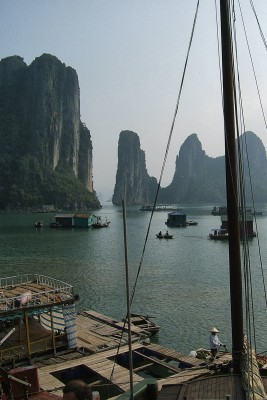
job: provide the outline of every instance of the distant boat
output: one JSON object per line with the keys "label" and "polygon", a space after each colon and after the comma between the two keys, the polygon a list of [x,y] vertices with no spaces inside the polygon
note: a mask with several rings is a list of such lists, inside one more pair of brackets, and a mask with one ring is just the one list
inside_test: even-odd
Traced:
{"label": "distant boat", "polygon": [[59,223],[57,222],[50,222],[49,225],[51,228],[58,228],[63,226]]}
{"label": "distant boat", "polygon": [[[225,206],[220,206],[218,207],[214,206],[211,212],[211,215],[218,216],[227,215],[227,207]],[[246,208],[246,213],[249,215],[263,215],[263,212],[261,211],[253,211],[253,209],[251,208]],[[242,210],[240,208],[240,214]]]}
{"label": "distant boat", "polygon": [[212,229],[211,233],[209,234],[209,238],[213,240],[228,240],[229,236],[228,231],[225,229]]}
{"label": "distant boat", "polygon": [[37,228],[39,228],[43,227],[43,222],[42,221],[39,221],[35,222],[34,226]]}
{"label": "distant boat", "polygon": [[189,226],[194,226],[198,225],[198,222],[193,220],[190,220],[185,223]]}
{"label": "distant boat", "polygon": [[217,216],[217,215],[219,216],[228,214],[227,213],[227,207],[222,206],[218,207],[214,206],[211,212],[211,215]]}
{"label": "distant boat", "polygon": [[163,232],[160,232],[157,234],[156,235],[157,238],[160,239],[173,239],[173,235],[170,235],[168,232],[168,231],[164,234],[161,233]]}
{"label": "distant boat", "polygon": [[94,228],[96,229],[100,228],[104,228],[109,227],[110,221],[107,221],[107,217],[105,222],[103,222],[101,218],[102,217],[97,217],[97,221],[91,225],[93,229]]}
{"label": "distant boat", "polygon": [[[157,204],[159,205],[155,205],[154,212],[155,211],[181,211],[181,209],[176,206],[178,205],[170,204]],[[138,210],[143,211],[152,211],[154,206],[154,205],[148,204],[150,205],[144,205]]]}

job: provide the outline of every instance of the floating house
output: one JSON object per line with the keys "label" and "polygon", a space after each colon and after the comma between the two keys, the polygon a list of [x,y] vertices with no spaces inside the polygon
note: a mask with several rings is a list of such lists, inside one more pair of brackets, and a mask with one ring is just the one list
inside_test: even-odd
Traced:
{"label": "floating house", "polygon": [[168,218],[165,224],[170,227],[183,227],[187,226],[186,218],[186,214],[181,212],[175,211],[168,213]]}
{"label": "floating house", "polygon": [[74,227],[81,228],[87,228],[91,226],[92,224],[96,222],[97,218],[95,215],[91,214],[83,213],[84,214],[78,213],[76,214],[75,214],[73,219],[74,221]]}
{"label": "floating house", "polygon": [[[248,237],[255,237],[256,235],[253,228],[253,219],[254,219],[253,215],[249,214],[246,214],[244,224],[243,221],[243,217],[241,213],[240,216],[240,234],[242,237],[244,228],[244,226],[247,233]],[[228,216],[226,215],[222,215],[221,218],[221,229],[228,231]]]}
{"label": "floating house", "polygon": [[58,214],[54,216],[57,224],[62,227],[73,227],[74,225],[74,215],[76,214]]}
{"label": "floating house", "polygon": [[57,214],[55,217],[56,222],[54,223],[59,227],[68,227],[83,228],[87,228],[91,226],[92,224],[96,222],[97,218],[95,215],[87,213],[76,213],[74,214]]}

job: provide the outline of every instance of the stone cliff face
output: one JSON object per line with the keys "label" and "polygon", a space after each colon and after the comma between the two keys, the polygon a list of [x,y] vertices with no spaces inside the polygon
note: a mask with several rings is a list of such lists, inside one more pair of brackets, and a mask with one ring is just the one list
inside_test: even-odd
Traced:
{"label": "stone cliff face", "polygon": [[[226,199],[225,176],[225,156],[214,158],[208,157],[203,150],[200,142],[196,134],[191,134],[185,141],[181,147],[177,157],[174,176],[170,185],[160,189],[158,197],[158,203],[205,203],[209,202],[216,203],[225,203]],[[249,158],[250,172],[253,188],[254,201],[263,202],[267,201],[267,161],[265,149],[260,139],[253,132],[246,132],[241,137],[241,147],[245,153],[246,148],[249,156],[243,155],[246,187],[246,200],[251,203],[251,193],[247,159]],[[115,191],[117,200],[122,194],[122,189],[126,190],[122,184],[122,179],[126,179],[123,170],[127,169],[127,180],[130,184],[130,190],[127,188],[129,204],[139,204],[153,202],[152,192],[149,199],[142,195],[142,179],[132,180],[135,175],[132,162],[127,163],[127,156],[122,160],[123,155],[119,151],[117,178]],[[124,145],[127,149],[127,137],[125,136],[125,141]],[[139,196],[135,198],[135,190],[138,190]],[[157,189],[153,190],[154,197]],[[154,180],[154,189],[157,183]],[[135,165],[135,170],[139,167]],[[140,162],[140,168],[143,169]]]}
{"label": "stone cliff face", "polygon": [[219,202],[225,200],[224,157],[219,157],[214,159],[206,155],[196,134],[191,134],[185,141],[181,147],[179,154],[176,159],[176,164],[174,176],[172,182],[168,187],[161,189],[159,196],[160,201],[167,201],[175,203],[182,202],[205,202],[209,201],[214,202]]}
{"label": "stone cliff face", "polygon": [[[19,167],[14,161],[20,160],[20,164],[33,162],[39,178],[37,192],[48,175],[54,172],[68,174],[81,182],[88,191],[94,195],[92,172],[92,145],[90,132],[80,120],[80,96],[78,79],[76,71],[61,62],[54,56],[48,54],[44,54],[34,60],[31,65],[27,66],[21,57],[15,56],[2,59],[0,63],[0,114],[1,118],[0,133],[1,144],[4,145],[2,156],[2,161],[6,162],[8,157],[15,176],[19,177]],[[8,184],[7,176],[1,186]],[[16,160],[12,161],[13,156]],[[17,186],[18,182],[14,182]]]}
{"label": "stone cliff face", "polygon": [[133,204],[149,203],[153,201],[157,190],[157,183],[155,178],[149,176],[147,172],[144,152],[140,147],[140,141],[138,136],[136,133],[129,131],[122,131],[120,134],[118,146],[118,164],[115,187],[112,201],[114,205],[121,205],[122,199],[124,199],[127,204]]}
{"label": "stone cliff face", "polygon": [[246,132],[242,137],[241,147],[242,149],[244,162],[245,180],[246,194],[247,198],[251,198],[250,183],[251,181],[252,185],[252,190],[255,197],[255,201],[261,202],[265,202],[267,198],[266,194],[267,192],[267,164],[266,153],[265,148],[261,140],[252,132]]}

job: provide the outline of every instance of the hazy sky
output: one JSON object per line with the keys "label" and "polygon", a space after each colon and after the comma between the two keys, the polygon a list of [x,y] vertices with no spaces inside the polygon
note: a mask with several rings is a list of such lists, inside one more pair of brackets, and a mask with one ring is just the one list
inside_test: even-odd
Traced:
{"label": "hazy sky", "polygon": [[[0,0],[0,31],[1,43],[0,58],[19,54],[28,65],[43,53],[50,53],[78,72],[81,100],[81,118],[91,132],[93,145],[94,187],[98,194],[102,193],[104,201],[111,196],[114,188],[117,165],[117,152],[119,133],[123,130],[132,130],[140,136],[141,149],[145,150],[148,173],[158,179],[166,147],[182,74],[197,1],[193,0]],[[201,0],[198,18],[181,101],[163,181],[163,187],[170,183],[174,174],[175,160],[181,145],[190,134],[196,132],[207,155],[214,157],[224,154],[222,114],[217,49],[215,7],[215,0]],[[244,40],[237,1],[237,33],[240,38],[240,71],[246,126],[246,130],[252,130],[267,144],[267,137],[251,66]],[[240,0],[264,108],[267,112],[267,54],[248,0]],[[267,0],[253,0],[265,36],[267,39]]]}

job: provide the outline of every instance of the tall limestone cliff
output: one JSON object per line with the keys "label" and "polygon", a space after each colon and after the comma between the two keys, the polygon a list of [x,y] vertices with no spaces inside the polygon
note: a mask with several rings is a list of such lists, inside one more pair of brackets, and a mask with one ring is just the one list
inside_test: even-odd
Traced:
{"label": "tall limestone cliff", "polygon": [[[226,199],[225,174],[225,156],[213,158],[206,155],[196,134],[191,134],[185,141],[181,147],[179,153],[176,158],[175,170],[173,179],[169,186],[160,189],[157,202],[168,203],[225,203]],[[267,202],[267,163],[266,152],[262,142],[253,132],[245,132],[240,139],[240,146],[243,150],[243,166],[245,174],[246,201],[252,205],[252,192],[256,202]],[[116,185],[116,199],[121,195],[120,191],[123,187],[121,178],[126,179],[122,174],[123,168],[126,168],[125,164],[127,164],[127,177],[131,190],[127,189],[129,204],[141,204],[147,202],[153,202],[154,198],[149,200],[144,195],[142,198],[142,180],[132,180],[135,175],[134,171],[138,166],[133,167],[132,163],[123,163],[121,161],[122,154],[119,153],[118,167]],[[124,145],[127,149],[127,137],[125,136],[125,141]],[[139,168],[144,170],[144,164],[140,164]],[[135,197],[135,190],[138,190],[139,196]],[[252,190],[250,186],[250,178],[251,176]],[[155,177],[154,180],[154,187],[156,187]],[[151,194],[155,193],[155,189]],[[139,139],[136,138],[139,144]]]}
{"label": "tall limestone cliff", "polygon": [[112,201],[114,205],[121,205],[122,199],[126,200],[126,203],[131,205],[143,203],[149,203],[153,201],[156,193],[157,187],[156,179],[148,175],[146,167],[145,154],[143,150],[141,150],[139,136],[135,133],[131,131],[122,131],[119,136],[118,151],[118,164],[115,187]]}
{"label": "tall limestone cliff", "polygon": [[[167,199],[171,202],[193,202],[197,203],[202,202],[212,202],[217,203],[226,201],[225,166],[225,156],[214,158],[208,157],[203,150],[200,142],[195,134],[189,136],[181,147],[179,154],[176,159],[176,165],[174,177],[172,182],[168,187],[161,190],[159,198],[162,202]],[[252,193],[256,202],[265,202],[267,199],[267,165],[266,152],[262,142],[253,132],[246,132],[240,136],[239,146],[243,153],[242,158],[244,172],[244,176],[246,201],[252,205]],[[239,148],[237,142],[235,147]],[[251,180],[252,186],[250,185]]]}
{"label": "tall limestone cliff", "polygon": [[0,61],[0,139],[1,143],[0,158],[0,208],[33,206],[45,203],[55,203],[60,207],[99,207],[99,202],[93,189],[92,168],[92,145],[90,132],[80,120],[80,96],[78,79],[76,71],[58,60],[55,56],[44,54],[27,66],[21,57],[17,56],[8,57]]}
{"label": "tall limestone cliff", "polygon": [[174,176],[171,184],[167,187],[161,189],[159,196],[160,201],[174,203],[193,202],[197,203],[202,202],[218,202],[225,201],[226,192],[225,189],[225,170],[224,157],[212,158],[206,155],[196,134],[191,134],[181,146],[179,154],[176,158],[176,163]]}

